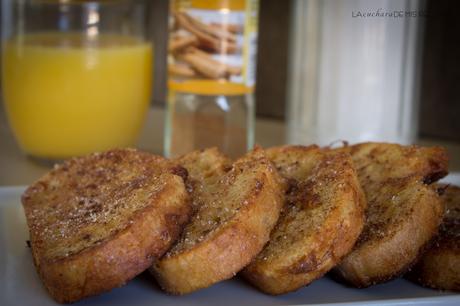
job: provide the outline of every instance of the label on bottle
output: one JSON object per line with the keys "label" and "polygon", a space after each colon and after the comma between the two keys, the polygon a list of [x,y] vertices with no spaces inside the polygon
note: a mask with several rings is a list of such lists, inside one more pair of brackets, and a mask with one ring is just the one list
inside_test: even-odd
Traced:
{"label": "label on bottle", "polygon": [[255,69],[257,50],[258,0],[172,0],[170,8],[168,59],[169,85],[170,89],[175,91],[214,95],[241,94],[254,92],[256,70]]}

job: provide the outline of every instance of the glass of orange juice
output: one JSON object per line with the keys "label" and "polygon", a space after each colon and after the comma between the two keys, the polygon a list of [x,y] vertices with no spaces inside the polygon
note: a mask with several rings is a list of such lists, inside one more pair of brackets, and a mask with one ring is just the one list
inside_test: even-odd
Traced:
{"label": "glass of orange juice", "polygon": [[151,96],[153,47],[146,37],[146,2],[137,0],[78,1],[74,0],[26,0],[3,2],[2,49],[2,72],[3,98],[8,119],[14,134],[23,151],[30,156],[45,160],[57,160],[112,148],[134,145],[143,123]]}

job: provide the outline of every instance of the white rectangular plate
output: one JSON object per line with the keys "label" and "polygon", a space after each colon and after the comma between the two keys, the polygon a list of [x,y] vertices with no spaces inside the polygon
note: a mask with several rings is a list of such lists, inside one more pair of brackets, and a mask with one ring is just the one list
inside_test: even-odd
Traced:
{"label": "white rectangular plate", "polygon": [[[301,305],[337,303],[341,305],[353,304],[372,305],[460,305],[460,296],[450,292],[441,292],[420,287],[404,279],[398,279],[385,284],[375,286],[365,289],[348,288],[325,277],[296,292],[276,297],[266,295],[259,292],[240,279],[229,280],[192,294],[180,297],[167,295],[160,291],[152,277],[147,273],[143,273],[125,286],[99,296],[86,299],[74,305],[188,305],[231,305],[242,306],[249,305],[253,306],[262,305]],[[21,193],[25,188],[19,187],[0,188],[0,218],[1,222],[0,245],[0,305],[57,305],[54,301],[48,296],[39,279],[34,268],[30,251],[26,245],[28,237],[28,232],[20,200]],[[445,181],[460,185],[460,174],[449,175]]]}

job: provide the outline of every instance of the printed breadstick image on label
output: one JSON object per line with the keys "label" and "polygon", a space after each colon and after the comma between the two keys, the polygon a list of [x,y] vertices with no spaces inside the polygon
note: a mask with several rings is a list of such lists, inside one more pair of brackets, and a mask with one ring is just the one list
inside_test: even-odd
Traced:
{"label": "printed breadstick image on label", "polygon": [[255,63],[257,38],[257,1],[249,0],[214,1],[192,0],[177,0],[172,2],[171,9],[169,29],[168,62],[168,69],[170,81],[203,80],[225,81],[242,84],[250,87],[254,86],[255,72],[254,67]]}

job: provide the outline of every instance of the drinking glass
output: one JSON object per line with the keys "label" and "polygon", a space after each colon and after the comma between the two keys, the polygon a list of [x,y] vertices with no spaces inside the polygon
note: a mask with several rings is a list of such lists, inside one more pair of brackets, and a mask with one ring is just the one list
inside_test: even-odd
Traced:
{"label": "drinking glass", "polygon": [[152,43],[146,38],[146,2],[137,0],[77,1],[63,0],[55,1],[45,0],[2,0],[2,72],[3,98],[10,125],[19,145],[27,155],[44,160],[57,160],[118,147],[133,146],[136,141],[144,120],[151,96],[153,50]]}

